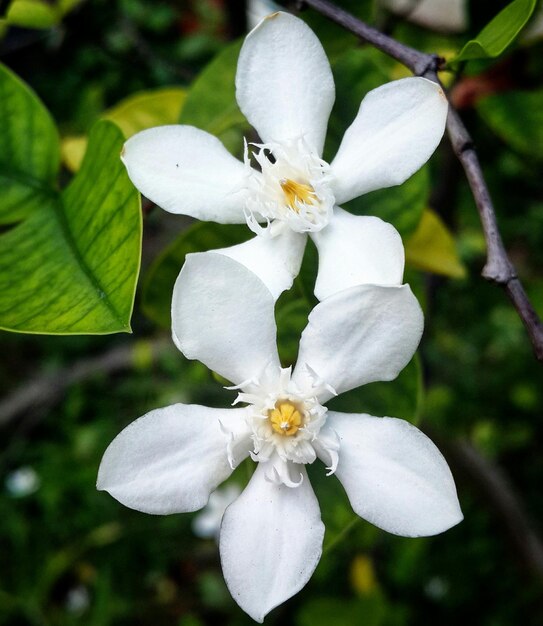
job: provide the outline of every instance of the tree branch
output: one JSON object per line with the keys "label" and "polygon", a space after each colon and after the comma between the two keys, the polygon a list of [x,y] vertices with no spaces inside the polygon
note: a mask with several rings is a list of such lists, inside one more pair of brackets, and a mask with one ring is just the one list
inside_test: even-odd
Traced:
{"label": "tree branch", "polygon": [[[487,248],[487,259],[481,274],[484,278],[499,285],[507,294],[527,330],[536,358],[543,362],[543,325],[527,295],[506,252],[498,227],[494,208],[472,139],[454,107],[450,104],[447,125],[448,134],[455,153],[463,167],[479,213]],[[424,53],[397,41],[365,23],[327,0],[301,0],[296,3],[298,7],[307,6],[312,8],[404,65],[416,75],[424,77],[441,85],[437,73],[443,66],[443,59],[436,55]]]}
{"label": "tree branch", "polygon": [[[94,376],[114,373],[134,366],[138,349],[138,342],[133,342],[117,346],[99,356],[83,359],[53,373],[43,373],[25,382],[11,394],[0,401],[0,427],[4,427],[21,415],[37,407],[41,409],[49,407],[59,400],[67,389],[77,383],[90,379]],[[159,355],[170,348],[172,344],[169,338],[161,337],[145,341],[145,348],[150,351],[152,359],[157,359]]]}
{"label": "tree branch", "polygon": [[469,443],[465,441],[448,442],[443,440],[431,433],[432,438],[436,439],[454,470],[464,474],[477,488],[481,496],[495,513],[505,532],[526,573],[543,581],[543,544],[534,529],[534,524],[527,514],[522,503],[515,493],[508,478],[499,466],[484,457]]}

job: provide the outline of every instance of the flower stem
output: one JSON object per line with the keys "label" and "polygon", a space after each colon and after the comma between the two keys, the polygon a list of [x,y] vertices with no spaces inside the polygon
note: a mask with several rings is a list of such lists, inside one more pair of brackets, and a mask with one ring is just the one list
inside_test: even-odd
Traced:
{"label": "flower stem", "polygon": [[343,541],[362,519],[358,516],[356,516],[334,537],[324,546],[322,555],[323,557],[328,554]]}

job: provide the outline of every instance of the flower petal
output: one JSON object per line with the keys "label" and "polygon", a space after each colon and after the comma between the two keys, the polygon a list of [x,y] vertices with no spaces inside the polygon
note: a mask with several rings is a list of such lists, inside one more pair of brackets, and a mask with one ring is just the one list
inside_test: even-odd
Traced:
{"label": "flower petal", "polygon": [[311,236],[318,249],[319,255],[319,268],[315,286],[315,296],[321,300],[347,288],[362,284],[398,285],[402,283],[404,264],[404,250],[401,237],[393,226],[377,217],[352,215],[336,206],[333,217],[327,227]]}
{"label": "flower petal", "polygon": [[268,16],[247,36],[239,56],[236,79],[236,97],[241,110],[257,131],[264,142],[281,142],[302,137],[321,156],[328,119],[336,95],[330,65],[318,38],[302,20],[283,12],[277,12]]}
{"label": "flower petal", "polygon": [[265,463],[259,463],[257,468],[244,492],[225,512],[220,533],[220,550],[223,573],[230,592],[242,609],[258,622],[262,622],[267,613],[303,588],[311,576],[321,556],[324,527],[320,518],[319,506],[303,465],[298,466],[303,478],[299,486],[293,488],[267,481]]}
{"label": "flower petal", "polygon": [[244,214],[247,170],[244,164],[232,156],[218,139],[211,134],[190,126],[173,125],[153,128],[137,133],[126,142],[121,156],[132,182],[142,194],[167,211],[191,216],[199,219],[225,223],[246,223]]}
{"label": "flower petal", "polygon": [[445,127],[448,105],[445,95],[438,85],[424,78],[414,77],[391,82],[369,92],[363,100],[356,118],[346,132],[336,156],[331,165],[333,188],[337,204],[341,204],[370,191],[401,184],[419,169],[429,159],[441,140]]}
{"label": "flower petal", "polygon": [[258,235],[246,242],[234,246],[212,251],[229,257],[239,262],[257,275],[268,288],[276,300],[284,290],[290,288],[300,269],[307,236],[296,232],[285,226],[274,236]]}
{"label": "flower petal", "polygon": [[225,431],[234,436],[238,444],[237,449],[243,451],[235,461],[239,462],[248,455],[250,446],[250,434],[245,419],[246,409],[217,409],[194,405],[175,404],[167,407],[151,411],[128,426],[111,442],[102,459],[98,473],[97,488],[108,492],[122,504],[136,510],[153,514],[165,514],[195,511],[207,503],[210,493],[232,473],[227,452],[228,436]]}
{"label": "flower petal", "polygon": [[[303,389],[310,388],[315,374],[339,394],[364,384],[372,382],[393,380],[411,359],[421,338],[423,327],[423,313],[408,284],[399,287],[389,286],[361,285],[340,292],[318,304],[309,315],[308,324],[302,333],[297,364],[293,376],[294,383]],[[329,391],[319,393],[319,401],[324,402],[333,395]]]}
{"label": "flower petal", "polygon": [[408,422],[395,418],[328,412],[327,425],[336,431],[340,441],[339,460],[336,475],[343,485],[355,512],[378,527],[391,533],[409,537],[429,536],[440,533],[459,523],[463,518],[458,500],[454,481],[446,461],[438,449],[428,437]]}
{"label": "flower petal", "polygon": [[188,255],[174,287],[172,306],[172,333],[177,346],[187,358],[200,360],[208,367],[237,385],[259,375],[269,363],[280,367],[276,344],[276,328],[274,316],[274,299],[269,290],[259,278],[242,264],[222,254],[207,252]]}

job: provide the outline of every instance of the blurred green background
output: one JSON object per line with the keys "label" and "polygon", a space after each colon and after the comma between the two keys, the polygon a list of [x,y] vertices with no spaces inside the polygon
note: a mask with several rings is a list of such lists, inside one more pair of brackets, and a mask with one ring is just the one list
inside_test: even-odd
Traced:
{"label": "blurred green background", "polygon": [[[418,356],[393,383],[375,383],[337,400],[340,409],[400,417],[416,423],[437,442],[452,467],[465,517],[463,523],[437,538],[407,539],[387,535],[355,516],[335,478],[325,478],[321,465],[310,469],[327,530],[324,555],[311,581],[299,594],[266,617],[266,623],[305,626],[455,624],[466,621],[482,626],[539,625],[543,623],[543,548],[537,536],[543,517],[542,478],[543,378],[522,325],[503,292],[480,277],[486,251],[476,209],[459,165],[445,139],[428,166],[400,188],[373,193],[347,208],[354,212],[380,215],[399,228],[407,248],[406,282],[411,283],[425,310],[426,330]],[[97,468],[106,446],[124,426],[150,409],[182,401],[224,407],[234,399],[202,364],[185,360],[168,338],[170,288],[187,251],[220,247],[248,238],[247,228],[190,225],[190,219],[167,214],[144,201],[143,263],[130,335],[62,337],[0,333],[0,404],[0,625],[162,625],[251,624],[226,591],[214,539],[196,537],[190,514],[156,518],[129,510],[95,487]],[[106,112],[127,135],[146,125],[181,121],[209,129],[239,155],[243,134],[253,137],[233,103],[232,82],[240,37],[248,30],[245,1],[103,0],[22,3],[0,3],[0,60],[34,89],[57,123],[63,138],[64,180],[78,165],[89,127]],[[536,33],[519,39],[497,59],[470,62],[442,75],[475,141],[495,204],[505,244],[540,315],[543,309],[543,37]],[[407,75],[405,70],[308,10],[301,14],[321,37],[332,63],[338,94],[325,151],[332,156],[364,93],[387,80]],[[340,4],[407,43],[450,58],[507,3],[489,0],[466,3],[466,23],[456,33],[444,33],[415,23],[368,0],[345,1]],[[298,337],[311,306],[316,254],[309,249],[297,284],[278,303],[279,346],[285,365],[295,361]],[[252,469],[244,463],[229,481],[242,487]],[[117,106],[138,91],[142,100]]]}

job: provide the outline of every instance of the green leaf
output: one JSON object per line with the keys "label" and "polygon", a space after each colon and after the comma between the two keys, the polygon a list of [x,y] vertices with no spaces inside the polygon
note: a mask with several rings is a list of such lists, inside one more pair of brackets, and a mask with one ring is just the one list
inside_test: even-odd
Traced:
{"label": "green leaf", "polygon": [[543,89],[529,92],[515,91],[488,97],[478,102],[477,109],[482,118],[499,137],[516,150],[527,155],[543,160]]}
{"label": "green leaf", "polygon": [[91,132],[88,151],[81,170],[64,192],[52,194],[46,202],[32,194],[28,218],[0,237],[0,327],[11,331],[56,334],[104,334],[118,332],[130,332],[129,324],[139,266],[141,239],[141,219],[139,196],[129,181],[119,156],[124,139],[118,128],[110,122],[99,122]]}
{"label": "green leaf", "polygon": [[[243,135],[250,127],[248,123],[238,107],[235,96],[235,77],[238,57],[243,41],[239,40],[229,45],[216,56],[200,74],[189,89],[181,114],[180,123],[195,126],[219,137],[231,151],[235,152],[241,148]],[[238,132],[232,134],[233,129]]]}
{"label": "green leaf", "polygon": [[57,25],[63,17],[83,0],[58,0],[54,2],[50,0],[12,0],[11,4],[8,6],[5,17],[6,26],[12,25],[26,28],[39,29],[47,29]]}
{"label": "green leaf", "polygon": [[530,18],[537,4],[537,0],[514,0],[492,19],[475,38],[467,42],[457,56],[448,63],[451,64],[476,59],[497,58],[512,43]]}
{"label": "green leaf", "polygon": [[59,167],[59,143],[57,129],[48,112],[33,92],[16,76],[4,66],[0,65],[0,140],[0,186],[2,190],[0,201],[0,224],[9,224],[23,219],[33,207],[54,198],[53,188]]}
{"label": "green leaf", "polygon": [[3,122],[0,128],[0,180],[3,192],[0,198],[0,224],[19,223],[0,236],[0,328],[13,331],[58,334],[102,334],[130,330],[129,324],[139,266],[141,239],[141,219],[138,194],[131,184],[119,158],[123,137],[118,128],[110,122],[97,125],[92,133],[92,144],[80,173],[63,192],[59,192],[56,182],[59,166],[59,144],[57,130],[50,116],[34,93],[5,67],[0,66],[0,112]]}
{"label": "green leaf", "polygon": [[7,24],[28,28],[43,29],[51,28],[59,22],[60,16],[55,7],[49,3],[41,0],[13,0],[8,9],[6,14]]}
{"label": "green leaf", "polygon": [[197,222],[182,232],[178,238],[157,257],[146,274],[143,286],[142,308],[145,314],[156,323],[166,328],[171,327],[171,318],[170,313],[172,292],[176,280],[187,254],[235,245],[249,239],[252,235],[245,225],[222,225],[210,222]]}

